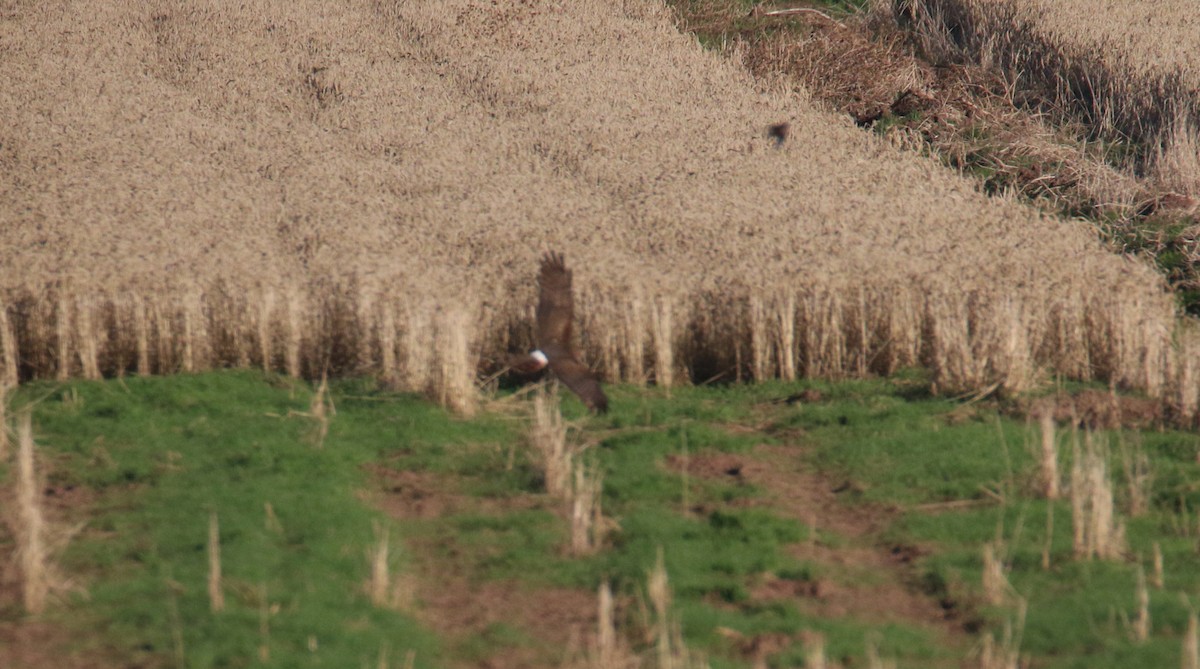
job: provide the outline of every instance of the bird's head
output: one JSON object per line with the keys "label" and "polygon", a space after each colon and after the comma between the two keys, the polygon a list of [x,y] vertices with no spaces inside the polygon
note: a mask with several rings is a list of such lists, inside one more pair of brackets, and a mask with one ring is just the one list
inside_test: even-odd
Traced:
{"label": "bird's head", "polygon": [[536,371],[546,367],[549,362],[548,358],[545,353],[539,350],[535,350],[530,353],[530,357],[536,362]]}

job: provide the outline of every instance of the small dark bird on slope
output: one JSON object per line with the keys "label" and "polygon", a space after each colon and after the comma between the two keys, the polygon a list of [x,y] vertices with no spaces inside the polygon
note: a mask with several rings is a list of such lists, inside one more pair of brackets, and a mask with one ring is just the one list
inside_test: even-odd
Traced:
{"label": "small dark bird on slope", "polygon": [[786,141],[790,131],[790,124],[786,122],[772,125],[768,129],[768,137],[774,140],[776,148],[781,148]]}
{"label": "small dark bird on slope", "polygon": [[572,273],[565,265],[561,254],[550,252],[542,259],[539,277],[540,295],[536,313],[538,349],[511,362],[509,367],[524,373],[533,373],[548,366],[557,378],[580,397],[584,404],[597,413],[605,413],[608,408],[608,401],[598,381],[586,365],[580,362],[571,346],[573,312]]}

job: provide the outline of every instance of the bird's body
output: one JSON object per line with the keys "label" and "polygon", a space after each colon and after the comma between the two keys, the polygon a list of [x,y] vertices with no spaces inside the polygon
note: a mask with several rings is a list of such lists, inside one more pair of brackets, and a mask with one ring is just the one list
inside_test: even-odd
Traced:
{"label": "bird's body", "polygon": [[580,362],[571,345],[573,312],[572,273],[566,268],[562,255],[551,252],[543,258],[539,275],[539,300],[536,312],[537,350],[510,363],[510,368],[526,373],[532,373],[546,367],[565,385],[578,395],[589,408],[598,413],[607,412],[608,402],[599,382],[584,363]]}

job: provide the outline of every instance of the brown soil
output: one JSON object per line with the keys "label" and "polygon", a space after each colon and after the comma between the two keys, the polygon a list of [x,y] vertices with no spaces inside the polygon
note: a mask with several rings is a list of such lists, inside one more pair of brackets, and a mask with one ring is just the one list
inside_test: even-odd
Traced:
{"label": "brown soil", "polygon": [[1061,391],[1049,397],[1024,399],[1015,405],[1014,413],[1024,416],[1035,416],[1049,408],[1057,423],[1088,429],[1126,429],[1137,430],[1160,428],[1164,422],[1162,403],[1146,398],[1124,395],[1113,392],[1088,389],[1073,394]]}
{"label": "brown soil", "polygon": [[[15,560],[13,539],[7,523],[0,523],[0,556],[13,559],[0,562],[0,668],[40,669],[44,668],[67,669],[99,669],[119,666],[136,667],[126,662],[118,661],[111,652],[96,648],[85,648],[86,641],[81,640],[77,632],[52,620],[54,601],[52,596],[49,614],[31,620],[25,617],[21,599],[20,574]],[[84,486],[52,484],[44,487],[43,511],[52,531],[60,531],[85,516],[97,499],[95,491]],[[13,508],[8,499],[0,499],[0,510]],[[73,582],[68,589],[79,587]]]}
{"label": "brown soil", "polygon": [[[797,557],[823,565],[825,575],[808,582],[766,576],[752,591],[752,596],[763,601],[786,599],[797,603],[803,609],[823,617],[848,617],[868,622],[917,624],[935,630],[947,644],[968,644],[968,633],[976,623],[972,615],[960,613],[960,605],[954,601],[938,600],[918,592],[910,563],[922,554],[920,547],[888,545],[878,539],[896,511],[880,506],[848,505],[839,497],[854,489],[852,485],[823,478],[804,465],[798,447],[761,445],[749,456],[726,454],[700,454],[687,459],[688,474],[712,479],[735,476],[741,481],[767,489],[769,497],[764,503],[805,523],[816,526],[819,533],[837,535],[845,544],[830,545],[820,540],[795,544],[791,549]],[[681,471],[684,461],[674,458],[667,465]]]}
{"label": "brown soil", "polygon": [[417,593],[421,606],[420,619],[435,630],[449,647],[458,645],[474,637],[485,636],[502,625],[527,635],[527,643],[503,646],[499,651],[465,665],[490,669],[516,669],[561,666],[567,654],[588,634],[596,628],[597,613],[596,595],[590,592],[564,588],[529,587],[516,582],[473,582],[465,578],[450,576],[434,565],[426,564],[421,568],[425,575]]}
{"label": "brown soil", "polygon": [[[30,621],[26,622],[0,622],[0,667],[16,669],[91,669],[122,666],[134,669],[134,665],[117,662],[98,654],[93,650],[70,650],[78,644],[78,638],[69,630],[55,623]],[[8,583],[0,590],[8,590]]]}
{"label": "brown soil", "polygon": [[[510,669],[561,666],[564,660],[596,626],[597,602],[594,592],[566,588],[540,587],[513,581],[474,581],[469,576],[465,560],[453,547],[447,552],[437,538],[411,540],[406,544],[416,572],[415,594],[418,619],[435,631],[452,652],[452,666]],[[393,517],[406,520],[431,520],[457,513],[499,513],[544,506],[547,499],[538,495],[521,495],[497,499],[481,499],[458,493],[454,479],[426,472],[407,471],[378,464],[367,466],[380,488],[363,496]],[[473,653],[464,648],[474,640],[486,639],[496,633],[512,643],[488,643],[488,656],[465,658]]]}

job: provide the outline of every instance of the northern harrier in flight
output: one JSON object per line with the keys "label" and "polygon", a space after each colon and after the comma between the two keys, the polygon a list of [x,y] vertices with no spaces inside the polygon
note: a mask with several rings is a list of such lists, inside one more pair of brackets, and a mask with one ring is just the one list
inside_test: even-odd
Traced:
{"label": "northern harrier in flight", "polygon": [[542,259],[539,277],[540,296],[536,312],[538,349],[513,361],[510,367],[524,373],[532,373],[548,367],[557,378],[580,397],[587,407],[596,413],[605,413],[608,408],[608,401],[597,379],[585,364],[579,361],[571,345],[573,314],[572,273],[565,265],[561,254],[550,252]]}

